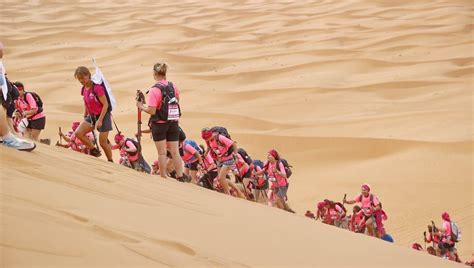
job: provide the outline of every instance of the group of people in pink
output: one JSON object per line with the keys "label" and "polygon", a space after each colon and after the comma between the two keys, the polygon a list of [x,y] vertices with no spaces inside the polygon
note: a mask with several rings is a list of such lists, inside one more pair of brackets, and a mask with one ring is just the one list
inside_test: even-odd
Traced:
{"label": "group of people in pink", "polygon": [[[83,120],[73,122],[70,131],[64,133],[59,129],[60,140],[56,145],[82,153],[98,157],[104,152],[108,161],[113,162],[112,150],[120,150],[119,164],[147,173],[184,182],[188,182],[229,195],[273,206],[286,211],[294,213],[288,203],[289,178],[292,174],[291,166],[274,148],[267,151],[265,161],[254,159],[231,136],[225,127],[218,126],[202,128],[200,142],[188,138],[179,124],[181,115],[180,98],[180,91],[176,84],[167,80],[166,76],[168,67],[167,63],[156,63],[153,67],[153,77],[154,83],[147,92],[148,98],[141,92],[137,92],[136,102],[138,122],[137,132],[133,138],[129,138],[117,130],[112,143],[109,139],[109,132],[113,130],[112,106],[105,85],[93,82],[91,73],[87,67],[78,66],[73,76],[80,82],[84,106]],[[350,199],[343,198],[342,203],[326,199],[318,203],[315,213],[307,211],[305,216],[341,228],[393,242],[393,238],[386,232],[383,224],[388,218],[378,197],[373,194],[370,185],[362,184],[360,193]],[[11,119],[12,128],[37,141],[41,132],[45,127],[46,119],[41,98],[35,93],[26,91],[22,82],[9,83],[9,88],[16,88],[19,96],[6,99],[2,98],[2,126],[7,124],[3,117]],[[447,212],[442,214],[443,223],[441,227],[436,227],[433,221],[428,227],[428,233],[423,233],[426,251],[433,255],[460,262],[455,246],[461,239],[459,227],[451,219]],[[141,139],[143,133],[150,133],[157,153],[157,159],[150,167],[142,156]],[[25,151],[31,151],[37,146],[33,143],[19,139],[2,128],[2,144]],[[141,124],[142,111],[150,115],[147,128],[142,129]],[[354,205],[351,214],[347,214],[346,205]],[[419,250],[425,250],[420,244],[414,243],[413,248]],[[99,134],[95,135],[96,129]]]}
{"label": "group of people in pink", "polygon": [[[423,232],[424,247],[418,243],[414,243],[412,246],[413,249],[420,251],[425,251],[429,254],[461,263],[461,261],[457,253],[456,244],[461,241],[461,232],[460,228],[457,223],[452,220],[448,212],[444,212],[441,214],[442,224],[440,227],[436,226],[434,221],[431,221],[431,224],[427,226],[428,232]],[[465,264],[470,266],[474,265],[474,259],[470,262],[466,262]]]}
{"label": "group of people in pink", "polygon": [[[383,222],[388,219],[386,212],[382,209],[382,205],[377,196],[371,193],[371,188],[369,184],[363,184],[361,187],[361,193],[357,195],[351,200],[346,200],[346,194],[341,202],[336,202],[326,199],[318,203],[315,214],[310,211],[305,212],[307,217],[322,221],[323,223],[331,225],[358,233],[364,233],[393,243],[393,238],[388,234],[386,233]],[[348,215],[345,204],[350,205],[357,204],[352,209],[352,214]]]}

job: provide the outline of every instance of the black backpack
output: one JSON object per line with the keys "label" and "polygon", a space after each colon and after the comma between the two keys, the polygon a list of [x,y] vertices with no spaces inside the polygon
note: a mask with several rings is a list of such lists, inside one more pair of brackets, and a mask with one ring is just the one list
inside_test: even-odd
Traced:
{"label": "black backpack", "polygon": [[26,95],[29,94],[33,97],[38,107],[38,109],[36,113],[37,114],[41,113],[43,110],[43,102],[38,94],[34,92],[25,92],[25,97],[26,99]]}
{"label": "black backpack", "polygon": [[155,114],[151,116],[150,121],[154,122],[157,121],[174,121],[172,120],[168,120],[169,105],[176,105],[179,111],[179,118],[181,115],[181,110],[177,99],[175,95],[175,90],[173,84],[169,81],[167,86],[164,85],[160,83],[155,84],[153,87],[160,88],[162,97],[161,106],[159,110],[158,111],[157,109]]}
{"label": "black backpack", "polygon": [[[108,106],[107,112],[112,112],[112,107],[109,95],[108,94],[107,90],[104,83],[101,83],[103,84],[99,84],[104,88],[105,95],[107,100]],[[95,85],[98,85],[93,82],[92,83],[92,89],[91,91],[94,96],[99,104],[100,102],[100,101],[95,91]],[[82,96],[85,88],[84,86],[83,86],[81,90],[81,94]]]}
{"label": "black backpack", "polygon": [[127,141],[131,141],[135,146],[137,148],[137,152],[133,153],[130,153],[130,155],[134,155],[133,156],[137,154],[137,153],[141,153],[141,147],[139,143],[137,143],[139,142],[133,139],[127,138],[125,141],[125,145]]}
{"label": "black backpack", "polygon": [[281,162],[283,165],[284,166],[287,178],[290,178],[292,174],[292,169],[290,168],[294,167],[290,165],[286,159],[280,159],[279,162]]}
{"label": "black backpack", "polygon": [[217,133],[226,137],[227,138],[231,139],[231,137],[226,128],[221,126],[215,126],[211,128],[211,132],[216,133]]}
{"label": "black backpack", "polygon": [[252,159],[251,158],[248,153],[247,153],[245,149],[241,148],[238,148],[238,152],[244,160],[248,165],[252,165],[253,163]]}

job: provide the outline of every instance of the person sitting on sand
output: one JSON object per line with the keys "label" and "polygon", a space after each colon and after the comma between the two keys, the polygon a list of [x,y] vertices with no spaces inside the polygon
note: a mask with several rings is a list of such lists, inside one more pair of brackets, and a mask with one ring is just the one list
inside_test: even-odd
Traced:
{"label": "person sitting on sand", "polygon": [[361,194],[355,196],[353,200],[346,200],[344,197],[343,204],[350,204],[361,203],[361,210],[363,211],[364,217],[365,227],[366,225],[368,233],[371,237],[376,235],[375,230],[375,226],[374,211],[381,209],[379,200],[374,194],[370,193],[370,186],[367,184],[363,184],[361,187]]}

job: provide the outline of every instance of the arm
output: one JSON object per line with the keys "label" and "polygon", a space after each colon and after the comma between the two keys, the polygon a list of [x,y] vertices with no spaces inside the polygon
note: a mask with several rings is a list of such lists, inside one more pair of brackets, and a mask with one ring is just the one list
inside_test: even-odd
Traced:
{"label": "arm", "polygon": [[100,128],[102,126],[103,120],[108,109],[109,105],[105,95],[101,96],[98,96],[99,101],[100,101],[103,106],[101,112],[101,113],[96,123],[97,124],[97,128]]}
{"label": "arm", "polygon": [[137,107],[143,111],[151,115],[154,115],[156,112],[156,107],[154,107],[148,106],[140,102],[137,102]]}

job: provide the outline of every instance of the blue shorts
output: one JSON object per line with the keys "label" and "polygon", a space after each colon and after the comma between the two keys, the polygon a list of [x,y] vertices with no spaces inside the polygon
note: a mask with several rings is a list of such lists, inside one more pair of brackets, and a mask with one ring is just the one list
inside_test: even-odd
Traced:
{"label": "blue shorts", "polygon": [[234,159],[230,159],[223,162],[217,161],[216,160],[217,164],[216,162],[218,168],[220,168],[224,166],[231,167],[235,164],[235,163]]}

